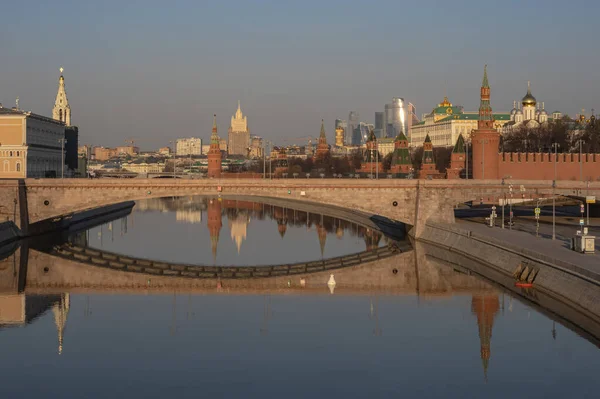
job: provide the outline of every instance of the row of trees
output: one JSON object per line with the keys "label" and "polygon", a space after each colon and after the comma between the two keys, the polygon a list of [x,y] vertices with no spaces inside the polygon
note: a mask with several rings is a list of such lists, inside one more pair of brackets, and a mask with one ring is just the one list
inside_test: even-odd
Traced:
{"label": "row of trees", "polygon": [[584,125],[575,124],[573,121],[565,117],[561,120],[555,121],[533,128],[523,127],[505,135],[501,141],[501,146],[500,150],[506,152],[551,152],[553,143],[558,143],[558,152],[580,152],[580,146],[579,140],[581,140],[581,150],[585,153],[600,153],[600,124],[593,119],[588,123]]}

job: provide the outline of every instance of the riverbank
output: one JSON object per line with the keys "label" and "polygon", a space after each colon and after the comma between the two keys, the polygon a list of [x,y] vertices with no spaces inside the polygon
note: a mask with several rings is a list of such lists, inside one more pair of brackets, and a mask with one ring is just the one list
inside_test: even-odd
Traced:
{"label": "riverbank", "polygon": [[[525,275],[532,281],[533,286],[527,289],[534,293],[538,292],[555,299],[596,323],[600,323],[600,265],[598,255],[584,255],[571,251],[555,241],[538,239],[525,232],[489,228],[478,224],[452,224],[428,222],[419,241],[440,248],[447,249],[446,253],[440,251],[440,256],[452,264],[461,263],[454,258],[457,254],[480,265],[473,271],[497,281],[509,281],[513,289],[518,277]],[[530,299],[536,302],[536,296],[527,295]]]}

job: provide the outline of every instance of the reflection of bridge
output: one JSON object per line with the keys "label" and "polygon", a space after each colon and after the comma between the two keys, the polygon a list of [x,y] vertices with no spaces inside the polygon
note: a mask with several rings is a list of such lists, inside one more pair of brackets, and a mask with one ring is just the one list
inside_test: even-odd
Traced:
{"label": "reflection of bridge", "polygon": [[[398,179],[370,180],[319,179],[241,180],[227,179],[223,180],[203,179],[195,180],[173,179],[49,179],[27,179],[19,181],[0,181],[0,205],[7,210],[21,228],[38,221],[71,214],[75,212],[129,200],[170,196],[209,195],[238,195],[293,199],[299,201],[336,206],[369,215],[378,215],[414,226],[413,234],[419,236],[425,220],[432,218],[448,221],[454,221],[453,209],[457,203],[481,198],[498,199],[507,188],[500,181],[420,180],[402,180]],[[512,184],[524,187],[532,195],[550,195],[554,190],[550,181],[519,181]],[[584,182],[568,182],[557,183],[556,193],[567,195],[577,193],[587,188]],[[589,187],[590,194],[600,195],[600,182],[593,182]]]}

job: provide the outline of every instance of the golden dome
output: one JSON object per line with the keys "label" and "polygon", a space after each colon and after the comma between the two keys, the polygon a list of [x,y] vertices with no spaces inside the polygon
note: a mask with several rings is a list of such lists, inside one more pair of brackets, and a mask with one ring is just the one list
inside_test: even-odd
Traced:
{"label": "golden dome", "polygon": [[528,90],[526,96],[523,97],[522,101],[522,105],[525,106],[535,106],[537,103],[536,98],[532,95],[531,91],[530,82],[528,82]]}

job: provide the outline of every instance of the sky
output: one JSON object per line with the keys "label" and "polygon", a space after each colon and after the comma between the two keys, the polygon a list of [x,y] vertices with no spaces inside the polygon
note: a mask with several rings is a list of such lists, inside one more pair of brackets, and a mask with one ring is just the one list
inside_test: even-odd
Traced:
{"label": "sky", "polygon": [[217,115],[220,136],[225,137],[239,99],[253,135],[259,135],[280,144],[304,144],[307,136],[318,137],[321,122],[324,118],[329,141],[333,142],[335,118],[347,119],[349,111],[358,111],[361,120],[373,124],[375,111],[381,111],[392,97],[402,97],[416,106],[418,116],[431,111],[447,92],[450,101],[470,111],[477,111],[483,67],[487,63],[494,112],[510,112],[513,100],[520,100],[526,93],[528,79],[538,101],[544,101],[547,111],[559,110],[572,116],[584,109],[599,108],[600,56],[595,38],[600,4],[597,0],[497,1],[369,1],[307,0],[300,2],[275,1],[129,0],[90,2],[77,0],[3,2],[0,29],[0,103],[13,107],[18,95],[22,109],[50,116],[58,84],[59,67],[63,66],[73,123],[80,128],[80,144],[117,146],[132,138],[143,149],[159,148],[180,137],[210,138],[213,114]]}

